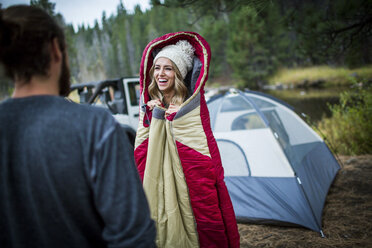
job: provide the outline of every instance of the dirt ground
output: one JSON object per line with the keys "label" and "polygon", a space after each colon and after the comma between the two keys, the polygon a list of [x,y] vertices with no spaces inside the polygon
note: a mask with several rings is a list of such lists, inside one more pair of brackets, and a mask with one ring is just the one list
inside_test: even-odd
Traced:
{"label": "dirt ground", "polygon": [[322,238],[319,233],[303,228],[283,227],[264,225],[242,224],[238,224],[239,231],[241,238],[241,247],[276,247],[280,248],[309,247],[338,247],[342,248],[355,247],[372,247],[372,155],[364,155],[362,156],[338,156],[342,163],[342,168],[338,173],[330,189],[323,212],[323,232],[326,237]]}

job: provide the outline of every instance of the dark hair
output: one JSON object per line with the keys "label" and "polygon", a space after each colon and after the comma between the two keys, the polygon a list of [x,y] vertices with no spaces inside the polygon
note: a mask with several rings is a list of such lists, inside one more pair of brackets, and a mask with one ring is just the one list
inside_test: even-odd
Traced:
{"label": "dark hair", "polygon": [[49,14],[40,8],[34,6],[22,5],[14,5],[0,11],[0,63],[3,64],[6,76],[15,79],[16,75],[20,79],[24,80],[28,82],[32,76],[37,75],[47,76],[51,60],[50,47],[51,41],[55,38],[57,38],[61,51],[64,53],[66,48],[63,30]]}

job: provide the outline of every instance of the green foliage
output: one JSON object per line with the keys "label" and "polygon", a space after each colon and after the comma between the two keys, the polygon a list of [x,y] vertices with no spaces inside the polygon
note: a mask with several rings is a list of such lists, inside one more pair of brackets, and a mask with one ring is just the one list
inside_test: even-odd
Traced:
{"label": "green foliage", "polygon": [[60,13],[56,13],[55,10],[55,8],[56,4],[47,0],[30,0],[30,5],[35,6],[36,6],[45,10],[49,15],[53,16],[56,21],[62,26],[65,26],[65,22],[63,17]]}
{"label": "green foliage", "polygon": [[188,11],[179,9],[173,11],[163,7],[155,7],[150,11],[143,12],[137,5],[133,13],[129,14],[122,3],[118,5],[116,15],[107,17],[105,12],[102,13],[101,26],[96,22],[94,27],[85,26],[79,27],[76,33],[71,33],[73,39],[68,39],[68,45],[72,51],[69,58],[71,66],[73,63],[72,75],[76,82],[97,81],[109,78],[138,75],[140,62],[143,50],[150,40],[166,33],[184,30],[188,30]]}
{"label": "green foliage", "polygon": [[54,11],[56,4],[48,1],[50,0],[30,0],[30,5],[37,6],[45,10],[49,15],[54,16],[55,16],[55,12]]}
{"label": "green foliage", "polygon": [[[214,18],[218,18],[218,16],[222,14],[230,11],[241,5],[242,2],[248,2],[250,1],[232,0],[227,1],[223,0],[216,1],[214,0],[197,0],[199,1],[191,0],[166,0],[162,1],[158,0],[151,0],[151,4],[154,6],[160,6],[174,8],[187,8],[191,9],[194,14],[199,18],[203,16],[213,16]],[[268,0],[261,0],[266,1]]]}
{"label": "green foliage", "polygon": [[108,78],[138,75],[142,52],[149,41],[166,33],[181,31],[192,31],[200,33],[209,42],[212,53],[209,78],[225,84],[230,82],[242,88],[257,88],[266,83],[279,67],[300,67],[324,64],[358,67],[359,65],[372,64],[371,33],[371,18],[372,2],[364,0],[349,1],[345,0],[325,1],[310,1],[233,0],[197,0],[151,0],[152,9],[142,11],[138,5],[131,14],[125,10],[125,1],[120,1],[115,14],[108,16],[103,12],[101,20],[102,24],[96,23],[94,27],[82,26],[75,30],[71,26],[65,24],[62,16],[54,10],[56,4],[48,0],[31,0],[31,4],[40,6],[56,17],[65,28],[69,59],[73,80],[78,82],[102,80]]}
{"label": "green foliage", "polygon": [[273,4],[260,12],[255,8],[249,6],[245,6],[231,13],[231,21],[229,25],[229,36],[227,51],[226,51],[229,64],[232,68],[234,78],[241,82],[239,86],[242,87],[257,88],[265,82],[267,77],[275,71],[280,61],[284,64],[287,58],[283,52],[289,45],[287,38],[283,36],[283,24],[279,22],[280,18],[277,7]]}
{"label": "green foliage", "polygon": [[352,155],[369,154],[372,150],[372,124],[371,120],[372,112],[372,88],[370,87],[365,89],[359,89],[349,92],[343,92],[340,96],[340,104],[331,106],[332,116],[331,118],[325,118],[318,124],[319,128],[325,135],[332,145],[336,153],[347,155]]}
{"label": "green foliage", "polygon": [[248,6],[246,6],[235,12],[235,13],[231,19],[230,28],[230,38],[228,42],[228,46],[227,55],[228,61],[232,68],[234,77],[239,80],[246,82],[246,86],[255,88],[260,79],[266,74],[265,69],[267,62],[267,49],[262,46],[262,41],[265,37],[265,33],[263,31],[264,21],[259,19],[256,10]]}
{"label": "green foliage", "polygon": [[359,66],[372,63],[371,40],[371,36],[372,20],[371,16],[372,8],[372,1],[368,0],[356,0],[352,1],[346,0],[338,0],[334,1],[319,1],[310,3],[306,2],[295,7],[291,7],[288,12],[292,13],[289,25],[295,28],[298,38],[297,46],[302,53],[311,60],[312,64],[321,64],[330,62],[334,64],[345,64],[351,67]]}
{"label": "green foliage", "polygon": [[228,35],[229,30],[225,20],[221,19],[216,19],[212,17],[204,18],[202,22],[200,23],[201,29],[200,33],[202,33],[204,38],[207,40],[212,50],[211,65],[209,71],[210,78],[217,77],[220,75],[230,75],[230,68],[227,62],[225,50],[229,36]]}
{"label": "green foliage", "polygon": [[[350,64],[364,63],[365,59],[360,57],[372,57],[361,51],[360,46],[368,47],[368,42],[360,45],[356,45],[354,50],[335,60],[326,59],[321,48],[327,45],[329,38],[321,33],[329,29],[329,22],[333,25],[334,29],[343,27],[344,21],[341,17],[354,17],[361,0],[357,0],[356,4],[352,4],[351,13],[342,13],[347,8],[342,5],[346,0],[338,0],[321,4],[317,2],[309,4],[302,2],[295,4],[291,1],[249,0],[216,1],[208,0],[167,0],[163,1],[151,0],[152,8],[143,12],[138,5],[132,13],[128,13],[121,1],[117,8],[117,13],[109,17],[102,13],[102,26],[97,23],[94,27],[82,26],[74,33],[68,28],[68,44],[73,78],[80,82],[101,80],[107,78],[138,75],[140,62],[143,50],[149,41],[166,33],[181,31],[192,31],[200,33],[209,42],[212,52],[210,72],[210,80],[216,79],[222,83],[231,82],[230,78],[233,77],[235,86],[257,88],[266,83],[269,77],[277,70],[278,66],[287,67],[311,65],[322,61],[341,64],[345,61]],[[332,6],[332,15],[319,6]],[[335,47],[344,47],[341,38]],[[329,54],[335,52],[331,48]],[[34,2],[49,2],[44,0]]]}

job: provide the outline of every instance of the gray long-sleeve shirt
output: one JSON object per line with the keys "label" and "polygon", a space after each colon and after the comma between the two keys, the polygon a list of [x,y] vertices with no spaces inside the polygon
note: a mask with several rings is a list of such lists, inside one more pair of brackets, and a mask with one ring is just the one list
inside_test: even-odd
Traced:
{"label": "gray long-sleeve shirt", "polygon": [[150,217],[148,206],[134,163],[133,154],[128,145],[128,139],[120,126],[106,110],[69,102],[63,98],[52,96],[35,96],[26,98],[8,99],[0,104],[0,247],[153,247],[156,233],[154,224]]}

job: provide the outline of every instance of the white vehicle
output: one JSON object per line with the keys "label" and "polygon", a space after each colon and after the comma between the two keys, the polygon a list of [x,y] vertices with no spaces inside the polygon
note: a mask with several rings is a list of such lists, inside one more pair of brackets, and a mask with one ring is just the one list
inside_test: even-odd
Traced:
{"label": "white vehicle", "polygon": [[135,77],[123,78],[78,84],[71,85],[71,92],[77,90],[79,97],[79,102],[82,104],[89,104],[106,108],[108,108],[121,125],[127,134],[132,145],[134,145],[135,137],[138,124],[139,112],[139,103],[140,91],[139,78]]}

